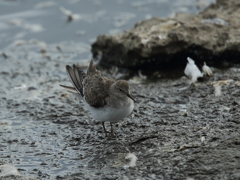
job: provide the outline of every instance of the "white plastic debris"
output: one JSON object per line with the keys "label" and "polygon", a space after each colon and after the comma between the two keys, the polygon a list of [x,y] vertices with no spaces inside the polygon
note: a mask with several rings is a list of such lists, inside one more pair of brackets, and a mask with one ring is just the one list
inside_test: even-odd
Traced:
{"label": "white plastic debris", "polygon": [[202,143],[205,141],[205,137],[203,136],[200,138]]}
{"label": "white plastic debris", "polygon": [[227,85],[232,82],[234,81],[231,79],[227,80],[223,80],[212,82],[211,85],[213,86],[215,91],[214,90],[215,96],[221,96],[222,92],[221,93],[221,88],[223,85]]}
{"label": "white plastic debris", "polygon": [[16,86],[13,88],[16,90],[21,90],[26,88],[27,86],[24,84],[20,84]]}
{"label": "white plastic debris", "polygon": [[185,75],[191,78],[191,82],[194,83],[196,82],[198,78],[203,76],[203,75],[199,69],[195,64],[194,60],[192,60],[192,59],[188,57],[187,59],[188,61],[187,65],[184,71]]}
{"label": "white plastic debris", "polygon": [[214,86],[214,92],[215,96],[221,96],[222,92],[221,90],[221,86],[217,85],[219,86]]}
{"label": "white plastic debris", "polygon": [[0,168],[1,172],[0,177],[4,177],[13,175],[16,176],[20,176],[20,174],[18,170],[16,169],[18,168],[16,168],[10,164],[4,164],[6,165],[1,165]]}
{"label": "white plastic debris", "polygon": [[126,157],[124,158],[129,159],[130,159],[130,161],[128,165],[130,167],[135,167],[136,165],[137,158],[135,154],[133,153],[128,153]]}
{"label": "white plastic debris", "polygon": [[208,67],[204,61],[204,64],[202,68],[203,73],[209,76],[213,76],[212,70],[211,70],[209,66]]}

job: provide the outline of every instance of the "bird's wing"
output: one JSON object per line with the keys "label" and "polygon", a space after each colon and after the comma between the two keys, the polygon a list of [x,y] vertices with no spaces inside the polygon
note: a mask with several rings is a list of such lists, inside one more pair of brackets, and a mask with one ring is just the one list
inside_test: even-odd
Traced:
{"label": "bird's wing", "polygon": [[95,64],[94,66],[93,60],[91,60],[89,66],[87,70],[87,75],[91,76],[92,75],[96,74],[101,75],[101,72],[97,70]]}
{"label": "bird's wing", "polygon": [[111,86],[114,82],[114,80],[103,77],[97,73],[86,77],[83,82],[84,88],[84,94],[86,102],[91,106],[97,108],[105,106],[107,103],[107,99],[110,95],[109,94],[109,90]]}

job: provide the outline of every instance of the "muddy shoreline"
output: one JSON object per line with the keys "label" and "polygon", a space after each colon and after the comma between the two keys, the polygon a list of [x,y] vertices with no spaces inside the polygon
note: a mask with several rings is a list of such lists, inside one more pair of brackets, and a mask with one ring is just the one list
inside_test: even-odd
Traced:
{"label": "muddy shoreline", "polygon": [[[37,5],[20,1],[5,1],[0,4],[13,3],[2,12],[8,12],[9,8],[23,3],[18,15],[22,15],[22,21],[14,21],[15,25],[9,24],[14,16],[10,15],[0,16],[0,30],[4,32],[0,38],[0,46],[5,48],[0,49],[0,169],[5,165],[11,164],[19,172],[20,176],[4,176],[1,169],[0,174],[0,179],[7,180],[14,179],[18,180],[53,179],[116,179],[121,180],[152,179],[177,180],[226,179],[230,180],[240,179],[240,166],[239,162],[240,154],[240,119],[240,91],[239,87],[240,65],[235,65],[229,68],[227,60],[224,64],[227,69],[220,69],[211,67],[214,73],[214,77],[205,77],[201,79],[194,85],[189,85],[190,80],[183,73],[184,67],[173,70],[164,69],[169,75],[164,75],[163,71],[158,70],[151,76],[146,76],[144,72],[138,71],[132,73],[113,67],[102,69],[104,75],[113,78],[121,78],[128,79],[133,95],[138,102],[135,106],[133,113],[122,121],[114,125],[114,129],[118,134],[117,138],[105,138],[101,124],[95,122],[83,107],[83,103],[60,87],[59,84],[70,85],[65,69],[66,64],[77,64],[85,70],[90,60],[90,44],[97,35],[87,31],[99,23],[106,28],[101,33],[122,31],[135,20],[131,13],[121,14],[119,9],[115,10],[112,15],[100,10],[104,5],[95,1],[83,6],[79,3],[88,1],[67,1],[59,5],[57,2]],[[169,4],[159,4],[152,0],[148,6],[143,3],[134,3],[130,5],[122,4],[116,7],[127,7],[126,12],[134,10],[136,14],[150,15],[159,10],[150,7],[169,7]],[[65,26],[66,16],[58,9],[60,5],[76,13],[80,12],[76,3],[81,7],[88,7],[87,12],[80,21],[74,21]],[[51,17],[59,23],[56,28],[62,27],[56,36],[57,31],[48,31],[47,21],[41,14],[50,16],[49,12],[56,13]],[[232,79],[227,85],[222,86],[220,96],[215,96],[215,90],[211,83],[216,81]],[[37,21],[47,31],[35,32],[23,28],[36,27]],[[175,8],[191,9],[193,5],[185,4],[174,4]],[[82,34],[80,40],[74,35],[80,30]],[[57,39],[61,36],[75,40]],[[87,30],[78,28],[84,24]],[[119,27],[119,18],[123,20]],[[114,21],[108,18],[114,16]],[[107,129],[111,128],[107,122]],[[99,19],[95,16],[101,15]],[[33,17],[31,13],[37,15]]]}
{"label": "muddy shoreline", "polygon": [[[65,59],[66,54],[62,54],[57,58],[44,58],[41,53],[33,50],[27,52],[28,57],[35,57],[30,60],[19,60],[20,56],[11,56],[7,59],[0,60],[5,65],[0,68],[0,76],[4,80],[0,88],[1,94],[1,153],[1,164],[11,163],[19,170],[22,179],[108,179],[185,179],[189,178],[200,179],[239,179],[239,169],[240,146],[239,137],[240,133],[239,108],[240,87],[234,84],[239,78],[240,73],[239,66],[224,71],[215,69],[213,77],[204,78],[201,82],[197,82],[195,86],[189,86],[187,78],[183,76],[173,80],[160,79],[156,83],[138,79],[130,80],[132,92],[138,102],[132,114],[119,123],[115,124],[115,129],[118,133],[118,139],[105,139],[101,125],[94,122],[84,108],[82,102],[62,89],[59,84],[71,85],[64,69],[67,63]],[[235,80],[227,86],[222,87],[222,96],[216,97],[211,83],[214,81],[231,79]],[[137,157],[136,166],[128,167],[129,161],[126,157],[130,152]],[[19,54],[29,47],[25,45],[14,48],[15,54]],[[49,53],[49,57],[53,57],[56,52]],[[112,77],[110,73],[104,72],[107,76]]]}

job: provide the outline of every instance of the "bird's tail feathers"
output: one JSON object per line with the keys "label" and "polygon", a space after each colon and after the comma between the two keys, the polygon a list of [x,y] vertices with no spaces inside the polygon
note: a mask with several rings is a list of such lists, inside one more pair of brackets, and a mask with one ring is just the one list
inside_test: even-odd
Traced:
{"label": "bird's tail feathers", "polygon": [[[83,80],[86,76],[86,74],[78,67],[77,67],[74,63],[73,68],[71,66],[67,65],[66,68],[68,75],[76,91],[83,96],[83,83],[82,85]],[[64,88],[66,88],[65,86]]]}
{"label": "bird's tail feathers", "polygon": [[63,85],[59,85],[64,88],[69,92],[73,94],[79,98],[83,98],[82,97],[77,90],[73,87]]}

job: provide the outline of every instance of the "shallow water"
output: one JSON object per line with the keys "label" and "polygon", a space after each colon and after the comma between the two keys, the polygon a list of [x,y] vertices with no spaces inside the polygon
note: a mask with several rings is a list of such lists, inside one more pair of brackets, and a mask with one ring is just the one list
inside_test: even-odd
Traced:
{"label": "shallow water", "polygon": [[[14,41],[18,39],[22,39],[26,40],[35,39],[46,42],[48,44],[53,44],[65,41],[76,41],[88,44],[92,43],[97,36],[101,34],[104,34],[121,32],[130,28],[138,21],[153,17],[167,17],[172,16],[177,12],[197,13],[200,9],[197,8],[197,2],[181,0],[177,1],[153,0],[143,1],[135,0],[130,2],[126,0],[109,1],[94,0],[86,1],[74,0],[66,1],[62,0],[58,1],[48,1],[44,0],[40,2],[28,0],[16,1],[6,1],[2,0],[0,3],[0,30],[1,34],[0,39],[0,49],[5,48]],[[72,12],[72,14],[77,15],[77,18],[71,22],[67,22],[67,16],[59,9],[62,7]],[[202,1],[203,7],[209,4],[211,0],[206,1]]]}

